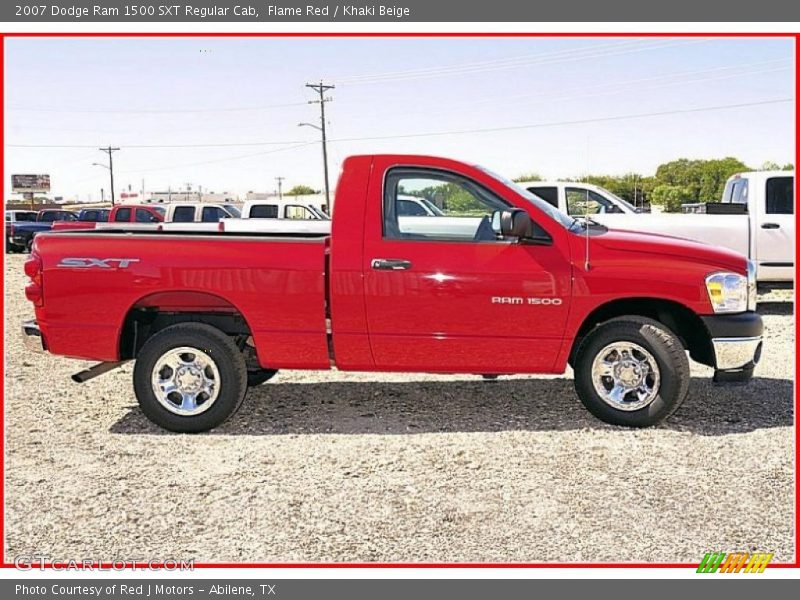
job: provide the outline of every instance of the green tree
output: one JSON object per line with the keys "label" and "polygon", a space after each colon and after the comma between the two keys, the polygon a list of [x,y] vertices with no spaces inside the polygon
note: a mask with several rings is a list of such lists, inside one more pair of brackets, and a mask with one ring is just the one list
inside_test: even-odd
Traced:
{"label": "green tree", "polygon": [[659,205],[663,207],[665,212],[680,212],[682,204],[692,201],[688,199],[690,192],[685,188],[678,185],[662,184],[655,187],[650,195],[650,200],[651,204]]}
{"label": "green tree", "polygon": [[677,186],[682,188],[686,196],[685,202],[717,202],[721,197],[725,183],[730,176],[738,172],[750,170],[743,162],[733,157],[727,157],[722,159],[702,160],[679,159],[660,165],[657,169],[655,178],[658,186],[662,185]]}
{"label": "green tree", "polygon": [[542,181],[543,179],[538,173],[534,172],[527,172],[529,173],[524,173],[518,176],[513,178],[513,181],[519,183],[519,182],[538,181]]}
{"label": "green tree", "polygon": [[304,185],[296,185],[284,193],[284,195],[290,196],[311,195],[319,193],[319,192],[308,186]]}

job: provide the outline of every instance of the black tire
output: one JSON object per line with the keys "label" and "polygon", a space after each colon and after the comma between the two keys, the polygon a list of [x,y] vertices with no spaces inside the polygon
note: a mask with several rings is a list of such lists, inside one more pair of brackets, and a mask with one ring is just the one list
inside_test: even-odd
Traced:
{"label": "black tire", "polygon": [[27,242],[25,248],[25,249],[28,253],[32,253],[32,249],[34,240],[34,237],[31,237]]}
{"label": "black tire", "polygon": [[266,369],[259,369],[255,370],[247,370],[247,383],[248,387],[254,387],[262,384],[270,380],[277,374],[278,370]]}
{"label": "black tire", "polygon": [[[582,340],[575,357],[575,385],[577,393],[585,407],[595,416],[606,423],[631,427],[647,427],[655,425],[667,418],[677,410],[687,395],[690,379],[690,368],[685,349],[677,336],[662,324],[656,321],[640,317],[621,317],[607,322],[595,328]],[[638,410],[621,410],[606,402],[597,391],[592,380],[592,364],[602,350],[614,342],[633,342],[650,353],[657,364],[660,373],[660,383],[656,395],[649,404]]]}
{"label": "black tire", "polygon": [[[143,346],[137,357],[133,373],[134,387],[138,402],[144,414],[153,422],[163,428],[174,432],[195,433],[209,430],[220,425],[236,412],[244,400],[247,389],[247,372],[244,357],[232,339],[217,328],[202,323],[183,323],[168,327],[152,336]],[[218,395],[211,405],[202,412],[190,416],[177,414],[168,409],[158,400],[151,384],[151,377],[160,357],[179,347],[195,348],[205,353],[213,362],[219,372]]]}

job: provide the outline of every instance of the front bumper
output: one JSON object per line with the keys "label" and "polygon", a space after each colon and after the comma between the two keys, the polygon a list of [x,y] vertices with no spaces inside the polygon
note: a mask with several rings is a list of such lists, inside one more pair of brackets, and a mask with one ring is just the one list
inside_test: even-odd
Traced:
{"label": "front bumper", "polygon": [[715,368],[719,371],[730,371],[751,370],[760,360],[762,347],[763,323],[760,315],[754,312],[747,312],[731,315],[717,315],[701,317],[709,332],[715,356]]}
{"label": "front bumper", "polygon": [[25,347],[30,351],[42,353],[46,352],[46,348],[40,328],[35,320],[23,321],[22,327],[23,339]]}

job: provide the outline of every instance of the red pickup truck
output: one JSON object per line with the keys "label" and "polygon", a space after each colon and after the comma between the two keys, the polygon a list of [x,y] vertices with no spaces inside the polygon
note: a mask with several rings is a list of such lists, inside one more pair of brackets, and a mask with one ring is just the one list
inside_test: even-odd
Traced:
{"label": "red pickup truck", "polygon": [[139,224],[132,226],[132,228],[144,226],[148,228],[164,220],[165,209],[161,206],[139,205],[117,205],[109,209],[83,209],[76,220],[53,223],[52,231],[96,229],[101,222],[100,228],[108,227],[112,229],[114,223]]}
{"label": "red pickup truck", "polygon": [[[676,410],[686,396],[690,381],[688,357],[716,368],[716,380],[749,380],[761,354],[762,322],[755,310],[754,266],[735,252],[681,239],[606,228],[590,221],[573,219],[515,184],[479,167],[445,159],[421,156],[378,155],[347,158],[339,179],[331,234],[266,234],[82,231],[39,234],[24,269],[30,280],[25,293],[35,307],[36,319],[22,325],[29,346],[63,356],[103,361],[73,378],[81,382],[135,358],[133,385],[142,410],[154,422],[172,431],[194,432],[212,429],[232,415],[245,397],[248,386],[265,382],[279,369],[324,369],[481,374],[487,376],[515,373],[561,374],[572,365],[578,397],[595,416],[609,423],[638,427],[656,424]],[[411,195],[437,206],[429,215],[408,215],[399,205]]]}

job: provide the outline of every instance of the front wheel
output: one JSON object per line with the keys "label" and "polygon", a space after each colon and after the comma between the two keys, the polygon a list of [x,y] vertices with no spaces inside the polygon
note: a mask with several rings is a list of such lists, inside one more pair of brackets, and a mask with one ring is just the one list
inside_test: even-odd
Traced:
{"label": "front wheel", "polygon": [[165,328],[150,338],[141,349],[134,367],[134,389],[142,411],[151,421],[170,431],[191,433],[206,431],[221,424],[236,412],[243,401],[247,390],[247,372],[244,357],[232,338],[212,326],[199,323],[182,323]]}
{"label": "front wheel", "polygon": [[575,362],[575,388],[584,406],[596,417],[607,423],[632,427],[648,427],[663,421],[679,407],[687,395],[690,378],[689,363],[683,346],[677,336],[661,324],[653,320],[633,317],[612,320],[597,327],[584,338],[577,352]]}

